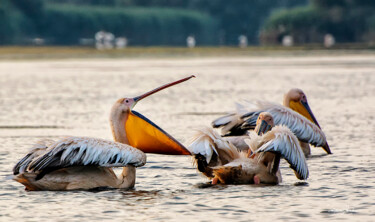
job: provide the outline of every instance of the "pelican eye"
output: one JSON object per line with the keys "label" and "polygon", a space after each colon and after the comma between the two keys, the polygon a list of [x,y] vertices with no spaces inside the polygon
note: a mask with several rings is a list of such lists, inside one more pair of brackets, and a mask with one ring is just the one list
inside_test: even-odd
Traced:
{"label": "pelican eye", "polygon": [[129,100],[124,101],[127,103],[129,103]]}

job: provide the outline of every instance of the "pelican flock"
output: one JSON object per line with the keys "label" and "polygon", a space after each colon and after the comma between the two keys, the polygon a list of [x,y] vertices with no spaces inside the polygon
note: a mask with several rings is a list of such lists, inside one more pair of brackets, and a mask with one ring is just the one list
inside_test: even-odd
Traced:
{"label": "pelican flock", "polygon": [[257,120],[255,131],[252,131],[245,141],[248,146],[248,151],[243,150],[239,150],[230,142],[226,140],[218,134],[211,128],[206,128],[198,131],[188,148],[194,157],[198,170],[212,180],[212,184],[220,183],[225,184],[277,184],[282,181],[279,169],[280,157],[284,158],[295,172],[297,178],[303,180],[307,179],[309,174],[306,160],[298,141],[297,137],[285,126],[274,126],[273,118],[271,114],[266,112],[261,112]]}
{"label": "pelican flock", "polygon": [[239,144],[238,147],[243,147],[244,143],[243,140],[248,131],[255,128],[255,124],[259,114],[262,112],[269,112],[274,118],[275,125],[285,125],[296,135],[300,142],[300,145],[306,157],[311,154],[309,144],[319,147],[322,147],[329,155],[331,152],[327,140],[308,104],[306,95],[302,90],[294,88],[284,95],[283,105],[260,100],[252,102],[247,101],[246,104],[238,104],[237,111],[216,119],[212,123],[213,128],[221,128],[222,135],[228,137],[227,140],[231,141],[235,144]]}
{"label": "pelican flock", "polygon": [[[140,96],[132,98],[122,98],[116,101],[111,110],[110,117],[110,123],[113,136],[115,142],[105,140],[96,138],[80,137],[68,137],[57,141],[47,140],[41,141],[32,147],[31,151],[13,167],[14,180],[24,185],[26,190],[34,191],[37,190],[87,190],[104,187],[109,188],[130,188],[134,186],[136,177],[136,167],[143,166],[146,162],[146,156],[144,152],[179,155],[191,154],[186,148],[175,139],[155,124],[145,117],[132,109],[139,101],[161,90],[185,81],[195,76],[191,76],[186,78],[164,85]],[[121,174],[118,178],[111,167],[124,167]]]}
{"label": "pelican flock", "polygon": [[[298,179],[307,180],[309,173],[306,158],[310,153],[309,144],[323,148],[327,153],[332,154],[326,138],[308,104],[306,96],[301,89],[291,89],[284,97],[283,105],[262,101],[248,102],[244,105],[239,105],[237,111],[218,118],[212,122],[212,128],[208,127],[198,130],[187,148],[158,126],[132,108],[141,100],[161,90],[188,80],[195,76],[190,76],[180,80],[166,84],[134,98],[122,98],[116,101],[112,107],[110,114],[110,125],[114,141],[85,137],[67,137],[57,141],[45,140],[36,143],[26,155],[13,168],[14,180],[24,185],[26,190],[87,190],[104,187],[109,188],[129,188],[134,187],[136,178],[136,168],[146,164],[146,153],[178,155],[191,155],[198,170],[211,180],[211,184],[279,184],[282,180],[279,164],[282,158],[287,161]],[[124,167],[121,175],[117,176],[113,171],[113,167]],[[221,136],[216,132],[214,128],[221,128]]]}

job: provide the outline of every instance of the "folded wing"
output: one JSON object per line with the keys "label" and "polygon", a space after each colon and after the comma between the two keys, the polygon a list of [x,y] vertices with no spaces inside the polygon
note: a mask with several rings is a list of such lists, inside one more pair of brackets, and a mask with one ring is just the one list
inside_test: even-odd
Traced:
{"label": "folded wing", "polygon": [[[297,137],[300,141],[309,143],[315,146],[324,146],[326,143],[326,139],[325,135],[321,129],[316,125],[305,117],[289,108],[278,104],[262,101],[256,101],[254,102],[246,102],[246,105],[242,105],[242,109],[241,113],[246,112],[242,110],[247,110],[247,113],[243,114],[242,116],[231,122],[224,123],[217,127],[222,127],[222,133],[226,135],[233,135],[238,134],[239,131],[245,134],[247,130],[250,130],[255,128],[258,117],[261,112],[269,112],[273,117],[275,125],[286,125]],[[214,124],[219,118],[213,122],[213,127],[218,126]],[[234,121],[237,124],[233,124]],[[240,127],[242,131],[239,130]]]}
{"label": "folded wing", "polygon": [[39,172],[39,179],[49,172],[59,169],[74,166],[90,166],[113,167],[118,167],[130,165],[136,166],[136,167],[144,165],[146,162],[146,157],[143,152],[130,146],[115,142],[105,140],[83,137],[68,137],[51,144],[48,148],[45,148],[36,158],[37,152],[27,154],[15,167],[14,173],[18,172],[20,168],[17,165],[21,166],[28,171]]}
{"label": "folded wing", "polygon": [[224,116],[218,118],[214,120],[211,124],[213,128],[221,128],[221,134],[224,136],[233,136],[246,135],[246,132],[250,129],[254,129],[256,124],[256,118],[252,128],[244,128],[242,127],[245,122],[244,115],[254,115],[254,114],[258,116],[261,111],[255,113],[250,110],[254,110],[258,109],[248,102],[246,105],[237,103],[236,106],[236,111],[228,114]]}

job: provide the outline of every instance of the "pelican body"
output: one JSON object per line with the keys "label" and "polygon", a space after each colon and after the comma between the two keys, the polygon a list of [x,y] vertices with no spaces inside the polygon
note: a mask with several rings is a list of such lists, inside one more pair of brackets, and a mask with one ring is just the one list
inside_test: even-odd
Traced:
{"label": "pelican body", "polygon": [[239,144],[238,147],[243,148],[244,144],[243,139],[235,138],[239,136],[247,135],[249,130],[254,130],[258,116],[262,112],[268,112],[273,116],[275,125],[285,125],[296,135],[300,142],[300,145],[304,152],[305,156],[307,156],[311,153],[309,145],[310,144],[317,147],[322,147],[328,154],[332,154],[326,139],[326,138],[308,104],[306,96],[302,90],[298,89],[292,89],[284,96],[283,105],[262,101],[249,102],[245,105],[238,105],[237,113],[231,113],[217,119],[212,122],[212,126],[215,128],[222,128],[222,132],[223,136],[228,136],[227,140]]}
{"label": "pelican body", "polygon": [[280,158],[285,158],[295,172],[297,178],[303,180],[308,179],[308,169],[305,157],[302,151],[297,138],[286,126],[274,126],[272,114],[264,112],[259,115],[256,126],[256,131],[251,131],[250,136],[245,141],[248,146],[248,151],[240,151],[232,144],[219,135],[211,128],[207,128],[199,131],[192,141],[188,148],[193,155],[199,171],[212,180],[212,184],[220,183],[225,184],[279,184],[282,180],[279,168]]}
{"label": "pelican body", "polygon": [[[39,141],[26,156],[20,161],[16,165],[13,170],[15,180],[25,185],[26,189],[31,191],[40,190],[87,190],[100,187],[119,188],[131,188],[135,185],[136,172],[135,168],[142,166],[146,163],[146,155],[141,151],[128,145],[110,141],[95,138],[81,137],[69,137],[56,141]],[[111,167],[124,167],[121,174],[118,178]]]}
{"label": "pelican body", "polygon": [[[134,98],[122,98],[116,101],[111,110],[110,117],[110,124],[114,140],[115,142],[96,138],[82,137],[67,137],[57,141],[47,140],[41,141],[34,145],[28,154],[17,163],[13,169],[14,180],[24,185],[26,189],[31,191],[40,190],[88,190],[102,187],[111,188],[131,188],[135,186],[136,172],[136,167],[143,166],[146,162],[146,156],[144,152],[149,153],[153,153],[179,155],[190,155],[189,151],[175,139],[155,124],[145,117],[132,109],[138,101],[161,90],[185,81],[195,76],[191,76],[186,78],[167,84]],[[112,167],[124,167],[122,172],[118,177],[113,171]]]}

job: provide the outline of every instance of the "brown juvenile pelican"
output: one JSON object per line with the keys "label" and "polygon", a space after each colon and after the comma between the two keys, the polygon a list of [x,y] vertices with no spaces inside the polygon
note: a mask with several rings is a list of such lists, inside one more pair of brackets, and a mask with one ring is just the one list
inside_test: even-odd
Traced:
{"label": "brown juvenile pelican", "polygon": [[258,115],[262,112],[270,112],[274,119],[275,125],[286,125],[297,137],[301,143],[300,143],[306,157],[311,153],[309,144],[319,147],[322,147],[328,154],[332,154],[326,139],[326,138],[308,104],[306,96],[302,90],[294,88],[289,91],[284,97],[283,106],[278,104],[262,101],[249,102],[245,105],[239,105],[237,112],[228,114],[213,121],[211,125],[215,128],[221,127],[223,136],[235,136],[233,137],[228,137],[227,140],[231,141],[240,148],[244,146],[244,142],[243,138],[237,136],[246,135],[248,130],[254,129]]}
{"label": "brown juvenile pelican", "polygon": [[[140,96],[132,98],[123,98],[116,101],[111,110],[110,117],[110,124],[115,142],[95,138],[79,137],[69,137],[55,141],[48,140],[42,141],[35,145],[29,153],[15,165],[13,171],[15,180],[25,185],[27,190],[87,190],[101,187],[116,188],[130,188],[134,186],[136,175],[136,167],[143,166],[146,162],[146,156],[143,152],[180,155],[190,155],[189,151],[175,139],[159,127],[142,115],[132,110],[136,103],[146,97],[161,90],[171,86],[186,81],[194,76],[191,76],[186,78],[164,85]],[[118,178],[111,167],[123,167],[122,173]]]}
{"label": "brown juvenile pelican", "polygon": [[285,126],[274,126],[272,114],[265,112],[259,114],[256,125],[255,131],[251,131],[249,139],[245,140],[249,147],[248,151],[240,151],[232,144],[219,135],[212,129],[208,128],[198,131],[188,148],[194,157],[198,170],[208,177],[212,179],[212,184],[220,183],[225,184],[278,184],[281,180],[281,175],[279,168],[280,158],[285,158],[295,172],[297,178],[303,180],[308,179],[308,169],[305,157],[299,145],[298,138]]}

